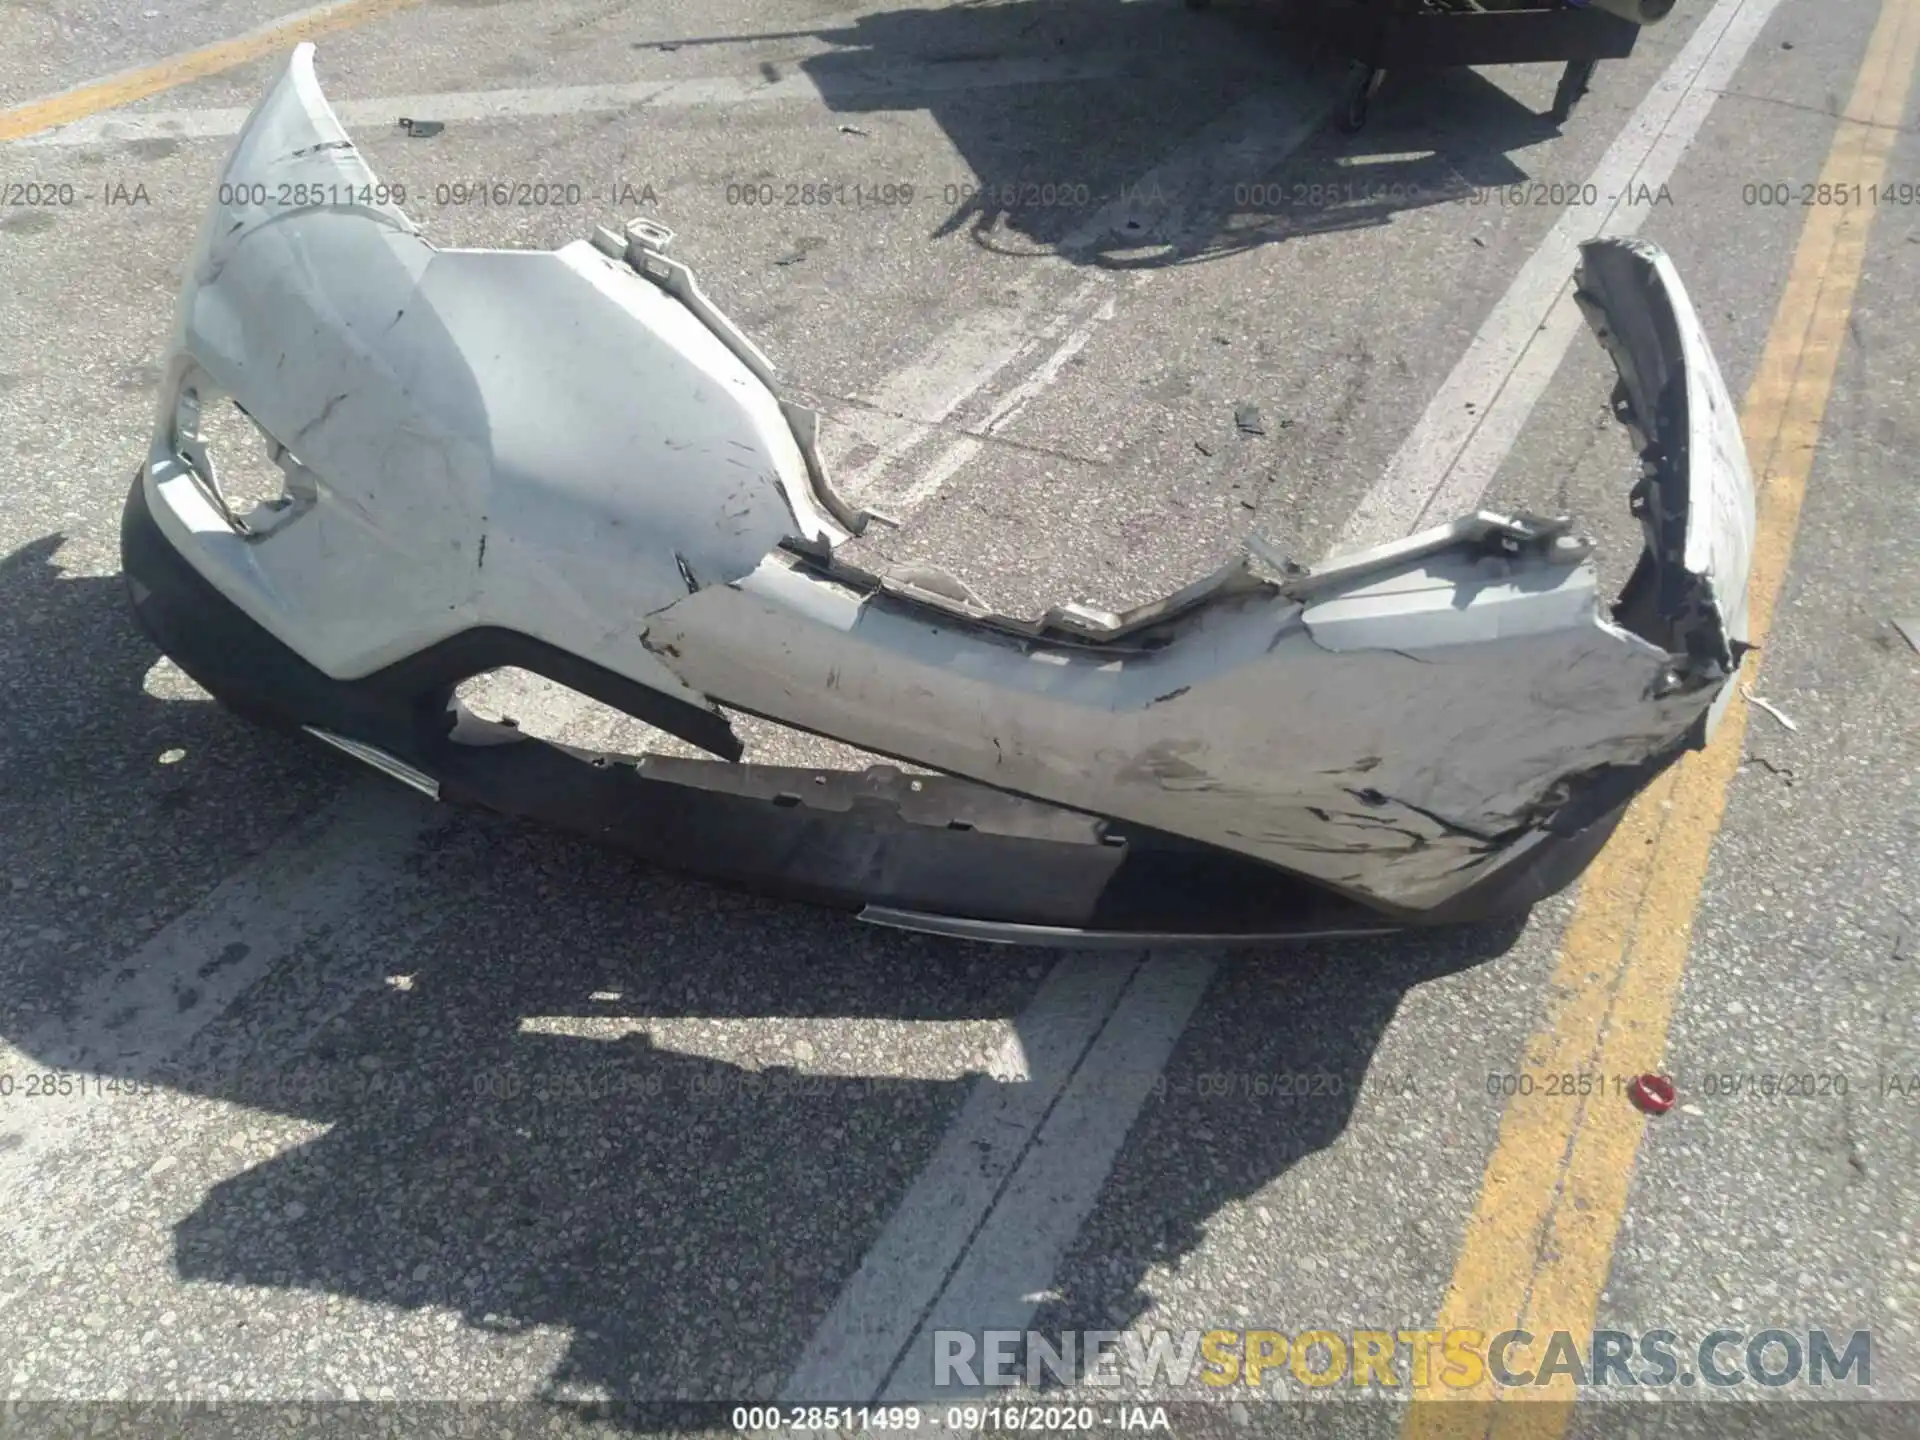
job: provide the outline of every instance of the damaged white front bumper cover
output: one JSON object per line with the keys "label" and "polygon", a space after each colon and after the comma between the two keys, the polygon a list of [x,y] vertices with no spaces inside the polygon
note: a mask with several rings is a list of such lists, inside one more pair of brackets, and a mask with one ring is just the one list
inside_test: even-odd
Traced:
{"label": "damaged white front bumper cover", "polygon": [[[1004,936],[1075,928],[1214,933],[1453,919],[1527,902],[1576,874],[1628,799],[1668,762],[1710,736],[1743,651],[1754,494],[1736,415],[1695,312],[1667,257],[1643,242],[1596,241],[1584,246],[1578,297],[1622,374],[1616,407],[1645,456],[1633,497],[1647,548],[1620,601],[1604,605],[1586,546],[1562,523],[1482,514],[1305,572],[1251,544],[1242,562],[1162,601],[1119,616],[1067,605],[1034,622],[994,615],[941,575],[872,576],[835,559],[835,546],[867,521],[834,494],[813,446],[813,415],[777,398],[769,364],[701,294],[656,229],[639,224],[550,252],[439,250],[391,203],[321,95],[303,44],[240,135],[183,289],[153,445],[127,510],[126,568],[142,623],[209,690],[261,719],[310,728],[434,792],[629,840],[673,814],[697,829],[712,808],[662,797],[660,784],[734,804],[714,854],[760,858],[695,868],[884,910],[883,918]],[[686,762],[595,760],[630,790],[553,793],[555,748],[450,716],[453,683],[501,664],[538,670],[737,760],[722,706],[754,713],[955,777],[938,804],[883,770],[850,779],[713,764],[740,777],[689,776]],[[960,866],[1010,837],[1087,853],[1145,849],[1226,868],[1232,891],[1309,882],[1349,919],[1288,926],[1266,917],[1107,926],[1122,861],[1103,856],[1105,901],[1064,916],[1001,876],[957,902],[946,880],[887,882],[886,846],[933,845],[910,869]],[[229,397],[256,422],[286,477],[283,495],[244,514],[224,499],[198,416]],[[816,885],[792,835],[757,845],[801,810],[812,825],[861,822],[839,875]],[[980,861],[1027,869],[1044,851]],[[661,857],[684,861],[701,846],[675,840]]]}

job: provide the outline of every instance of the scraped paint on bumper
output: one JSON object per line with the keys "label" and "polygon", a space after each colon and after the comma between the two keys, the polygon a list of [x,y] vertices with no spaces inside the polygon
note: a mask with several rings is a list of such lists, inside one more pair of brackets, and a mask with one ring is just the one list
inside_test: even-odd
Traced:
{"label": "scraped paint on bumper", "polygon": [[[1507,904],[1573,878],[1551,852],[1576,854],[1660,768],[1709,737],[1740,665],[1754,524],[1753,487],[1734,409],[1698,318],[1668,257],[1644,241],[1595,240],[1583,247],[1578,298],[1621,373],[1617,410],[1644,456],[1631,496],[1647,546],[1619,601],[1605,602],[1586,545],[1565,520],[1485,514],[1303,570],[1253,539],[1236,563],[1163,600],[1120,615],[1065,604],[1034,620],[999,615],[940,572],[872,574],[843,562],[835,548],[870,519],[835,494],[814,442],[815,417],[776,394],[772,367],[667,254],[669,234],[639,223],[551,252],[437,250],[392,202],[332,115],[302,45],[241,134],[184,284],[154,439],[130,506],[127,570],[147,628],[202,684],[247,712],[383,755],[430,786],[451,766],[462,797],[620,838],[609,823],[488,795],[465,751],[514,752],[539,741],[484,731],[449,702],[459,679],[502,664],[537,670],[736,761],[728,709],[761,715],[950,776],[970,796],[999,794],[1034,832],[1086,824],[1215,857],[1250,885],[1303,883],[1394,922],[1459,917],[1492,896]],[[198,417],[228,398],[253,419],[286,479],[283,494],[243,514],[222,494]],[[948,926],[1045,924],[977,899]],[[247,675],[218,652],[242,643],[274,652]],[[914,919],[890,891],[877,918]]]}

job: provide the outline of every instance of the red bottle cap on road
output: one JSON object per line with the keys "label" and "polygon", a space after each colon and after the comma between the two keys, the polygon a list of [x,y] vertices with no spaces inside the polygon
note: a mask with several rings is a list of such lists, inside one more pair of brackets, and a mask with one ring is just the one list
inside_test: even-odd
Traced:
{"label": "red bottle cap on road", "polygon": [[1676,1091],[1673,1083],[1667,1076],[1651,1073],[1637,1076],[1629,1085],[1629,1094],[1635,1105],[1645,1113],[1659,1115],[1668,1112],[1676,1101]]}

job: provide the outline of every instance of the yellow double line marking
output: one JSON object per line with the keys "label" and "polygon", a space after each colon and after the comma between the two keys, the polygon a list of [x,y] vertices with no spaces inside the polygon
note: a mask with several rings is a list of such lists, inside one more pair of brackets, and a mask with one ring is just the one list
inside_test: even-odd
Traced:
{"label": "yellow double line marking", "polygon": [[0,142],[14,140],[148,98],[186,83],[219,73],[299,43],[355,26],[411,6],[417,0],[342,0],[290,15],[252,31],[7,110],[0,111]]}
{"label": "yellow double line marking", "polygon": [[[1586,876],[1551,984],[1549,1020],[1525,1047],[1524,1068],[1535,1074],[1629,1075],[1659,1070],[1689,948],[1693,916],[1743,747],[1748,708],[1736,695],[1710,748],[1678,765],[1639,800]],[[1875,213],[1871,189],[1884,181],[1920,49],[1920,0],[1884,0],[1846,116],[1839,125],[1820,183],[1846,203],[1811,208],[1741,421],[1759,492],[1758,525],[1749,592],[1750,639],[1763,645],[1785,575]],[[1530,1331],[1538,1348],[1552,1332],[1591,1333],[1646,1121],[1607,1084],[1605,1095],[1515,1097],[1508,1106],[1436,1327]],[[1557,1403],[1497,1406],[1420,1403],[1410,1408],[1403,1431],[1407,1437],[1559,1437],[1570,1416],[1572,1381],[1561,1376],[1526,1395]],[[1523,1398],[1519,1392],[1496,1394],[1490,1378],[1475,1391],[1429,1391],[1421,1398]]]}

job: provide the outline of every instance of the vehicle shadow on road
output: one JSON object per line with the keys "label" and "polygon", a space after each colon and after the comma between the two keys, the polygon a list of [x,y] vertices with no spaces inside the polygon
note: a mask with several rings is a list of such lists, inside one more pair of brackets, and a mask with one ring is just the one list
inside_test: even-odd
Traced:
{"label": "vehicle shadow on road", "polygon": [[[1384,225],[1402,211],[1478,197],[1528,178],[1511,154],[1558,133],[1557,123],[1530,110],[1475,70],[1389,77],[1363,132],[1349,136],[1333,128],[1350,68],[1345,59],[1315,52],[1266,5],[1231,6],[1195,15],[1178,5],[1098,0],[1032,0],[988,7],[907,8],[870,14],[815,36],[839,48],[800,62],[830,108],[850,117],[922,104],[956,151],[952,174],[904,176],[887,171],[883,142],[852,137],[850,147],[870,146],[875,180],[908,181],[950,210],[932,235],[966,234],[983,247],[1013,253],[1044,253],[1107,269],[1153,268],[1216,259],[1298,236]],[[994,66],[1031,69],[1031,84],[966,84],[963,71]],[[899,75],[898,90],[875,99],[874,71]]]}
{"label": "vehicle shadow on road", "polygon": [[[325,1132],[237,1172],[202,1156],[214,1179],[170,1233],[172,1271],[197,1287],[248,1287],[246,1310],[286,1343],[315,1340],[311,1309],[276,1310],[272,1292],[323,1293],[379,1307],[377,1352],[442,1347],[446,1330],[499,1334],[502,1393],[539,1392],[550,1405],[771,1398],[973,1090],[1006,1082],[983,1073],[991,1022],[1018,1016],[1051,956],[883,932],[842,917],[685,882],[576,840],[484,817],[458,817],[421,861],[428,882],[355,939],[313,935],[287,959],[292,984],[260,983],[209,1024],[224,1042],[128,1063],[124,1078],[325,1125]],[[1519,930],[1516,923],[1223,959],[1165,1082],[1135,1119],[1111,1184],[1075,1253],[1097,1252],[1099,1278],[1041,1312],[1040,1327],[1112,1323],[1142,1307],[1146,1273],[1197,1246],[1211,1217],[1342,1138],[1387,1025],[1410,988],[1505,952]],[[46,540],[0,560],[0,614],[39,617],[8,651],[17,674],[41,674],[43,721],[8,739],[6,775],[24,775],[34,748],[63,753],[31,798],[74,818],[40,863],[59,872],[119,807],[121,834],[161,836],[207,807],[247,803],[245,787],[211,776],[187,795],[127,783],[111,759],[168,740],[234,759],[250,788],[353,774],[327,752],[256,731],[205,701],[155,699],[140,682],[154,655],[134,633],[118,578],[61,576]],[[17,946],[0,990],[0,1035],[49,1068],[67,1064],[86,1018],[49,1009],[53,972],[86,965],[61,944]],[[154,875],[175,914],[213,883],[194,863]],[[1263,1088],[1256,1101],[1238,1077],[1319,1076],[1296,1101]],[[558,1361],[522,1378],[525,1348],[556,1331]],[[119,931],[154,901],[127,894],[103,907]],[[64,752],[59,716],[87,717]],[[258,767],[268,755],[297,779],[278,782]],[[432,1385],[403,1366],[386,1383]],[[94,967],[125,961],[104,939]],[[188,1393],[213,1374],[173,1376]],[[137,1176],[144,1159],[127,1154],[115,1166]],[[115,1247],[142,1243],[122,1226]]]}
{"label": "vehicle shadow on road", "polygon": [[[122,578],[81,574],[66,538],[55,533],[0,557],[0,685],[8,699],[7,723],[0,729],[0,892],[9,922],[0,936],[0,991],[15,1015],[31,1007],[56,1011],[81,987],[90,966],[114,957],[172,913],[205,895],[229,872],[341,786],[341,772],[318,756],[235,721],[212,704],[174,704],[147,689],[158,656],[131,621]],[[176,692],[194,692],[174,671]]]}

